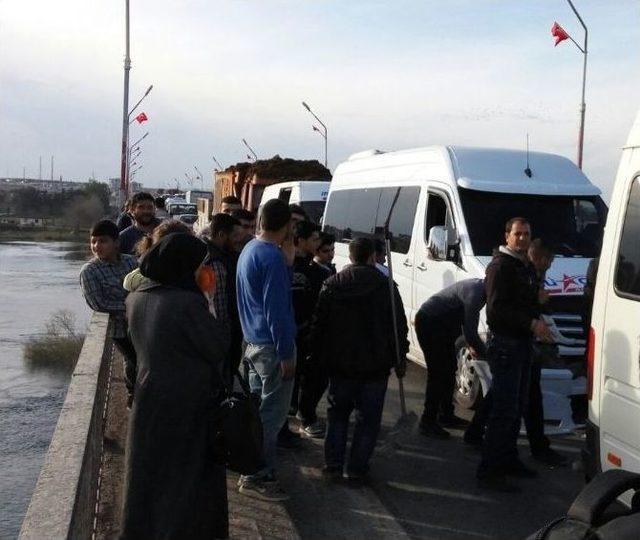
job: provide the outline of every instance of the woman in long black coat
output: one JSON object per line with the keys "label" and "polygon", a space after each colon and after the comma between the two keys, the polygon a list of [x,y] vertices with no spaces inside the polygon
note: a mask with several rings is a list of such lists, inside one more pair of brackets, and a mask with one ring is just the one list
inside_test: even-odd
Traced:
{"label": "woman in long black coat", "polygon": [[222,368],[227,344],[223,342],[223,333],[208,309],[208,303],[196,283],[195,275],[207,253],[205,243],[188,234],[173,234],[166,237],[145,254],[140,263],[141,273],[154,281],[129,295],[126,301],[129,328],[138,359],[138,369],[133,406],[130,413],[126,454],[125,489],[121,539],[197,539],[228,538],[228,511],[224,465],[215,462],[211,428],[212,398],[222,391]]}

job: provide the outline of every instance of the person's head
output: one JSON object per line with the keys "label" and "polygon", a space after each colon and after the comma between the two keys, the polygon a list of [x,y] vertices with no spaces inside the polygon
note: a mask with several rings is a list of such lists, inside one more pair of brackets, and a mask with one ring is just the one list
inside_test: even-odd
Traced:
{"label": "person's head", "polygon": [[167,235],[175,233],[193,234],[191,228],[183,222],[173,219],[169,219],[163,221],[156,227],[151,235],[146,235],[136,244],[134,249],[136,254],[140,257],[150,249],[154,245]]}
{"label": "person's head", "polygon": [[205,243],[192,235],[183,233],[172,233],[161,239],[158,243],[153,245],[143,256],[140,261],[140,270],[142,275],[163,284],[196,291],[200,290],[196,282],[196,275],[204,261],[208,251]]}
{"label": "person's head", "polygon": [[161,197],[156,197],[154,201],[154,202],[156,209],[160,210],[164,210],[165,208],[165,199]]}
{"label": "person's head", "polygon": [[353,240],[349,243],[349,257],[352,263],[358,265],[375,265],[376,260],[375,257],[375,249],[374,242],[368,238],[361,237]]}
{"label": "person's head", "polygon": [[375,239],[374,242],[376,262],[379,264],[384,265],[386,262],[386,250],[384,242],[380,239]]}
{"label": "person's head", "polygon": [[213,215],[210,224],[210,238],[211,242],[220,248],[229,251],[241,251],[243,246],[244,234],[240,221],[229,214],[221,213]]}
{"label": "person's head", "polygon": [[335,253],[335,236],[327,233],[321,232],[320,235],[320,240],[318,249],[316,250],[315,257],[316,261],[322,264],[326,265],[331,263],[334,257]]}
{"label": "person's head", "polygon": [[118,255],[118,245],[119,231],[116,224],[109,220],[100,220],[91,227],[90,234],[90,244],[91,250],[94,256],[103,261],[111,261],[116,259]]}
{"label": "person's head", "polygon": [[271,199],[264,204],[261,211],[261,228],[263,233],[273,238],[274,241],[281,243],[290,238],[291,232],[291,213],[288,205],[283,201],[279,199]]}
{"label": "person's head", "polygon": [[298,251],[303,254],[309,256],[314,256],[320,244],[320,228],[319,226],[308,221],[301,221],[293,224],[293,236],[295,245]]}
{"label": "person's head", "polygon": [[528,256],[538,275],[544,275],[550,267],[553,261],[555,254],[552,246],[540,238],[537,238],[532,241],[528,249]]}
{"label": "person's head", "polygon": [[252,239],[255,235],[256,229],[256,218],[254,213],[248,210],[244,209],[237,209],[230,214],[239,221],[243,230],[245,243]]}
{"label": "person's head", "polygon": [[146,192],[139,192],[132,196],[131,201],[131,214],[137,225],[147,226],[151,224],[155,216],[155,201],[152,195]]}
{"label": "person's head", "polygon": [[506,246],[517,253],[526,254],[531,241],[531,227],[529,222],[526,218],[520,217],[515,217],[508,220],[505,225],[505,236]]}
{"label": "person's head", "polygon": [[308,217],[304,209],[300,205],[294,204],[289,204],[289,208],[291,212],[291,218],[293,223],[297,223],[303,221],[308,221]]}
{"label": "person's head", "polygon": [[231,214],[235,210],[241,209],[242,205],[241,201],[238,197],[229,195],[223,198],[221,202],[221,206],[220,211],[222,213]]}

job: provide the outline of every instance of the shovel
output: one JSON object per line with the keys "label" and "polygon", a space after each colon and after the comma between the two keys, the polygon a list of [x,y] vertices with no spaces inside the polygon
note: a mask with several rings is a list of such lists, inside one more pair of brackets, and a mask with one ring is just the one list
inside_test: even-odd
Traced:
{"label": "shovel", "polygon": [[[413,412],[407,412],[406,401],[403,378],[398,376],[398,386],[400,403],[401,415],[386,437],[384,442],[381,446],[381,452],[389,452],[401,446],[401,441],[409,435],[417,421],[417,415]],[[398,316],[395,298],[395,285],[393,277],[393,270],[391,254],[391,239],[389,229],[389,225],[392,213],[398,199],[401,187],[397,190],[384,225],[385,249],[388,268],[388,280],[391,308],[394,341],[396,360],[396,367],[407,361],[401,357],[399,338],[398,335]]]}

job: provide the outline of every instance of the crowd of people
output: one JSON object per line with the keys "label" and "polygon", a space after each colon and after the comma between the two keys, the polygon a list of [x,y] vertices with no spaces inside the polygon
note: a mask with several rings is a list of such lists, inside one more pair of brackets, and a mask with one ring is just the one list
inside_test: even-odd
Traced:
{"label": "crowd of people", "polygon": [[[136,193],[116,222],[101,219],[89,232],[93,257],[79,275],[83,294],[92,309],[111,314],[110,335],[123,356],[129,413],[122,537],[227,538],[228,522],[225,467],[211,432],[217,404],[239,375],[259,398],[263,437],[263,467],[254,474],[240,476],[237,489],[244,495],[270,501],[283,501],[289,497],[278,481],[278,448],[296,448],[303,437],[324,439],[324,474],[329,481],[365,482],[378,437],[388,380],[392,371],[403,378],[409,348],[407,323],[400,294],[389,276],[383,242],[358,237],[349,244],[350,264],[337,273],[333,263],[335,238],[308,220],[302,208],[275,199],[262,206],[258,233],[255,216],[234,197],[225,197],[207,229],[196,235],[186,224],[158,215],[164,205],[147,193]],[[472,357],[487,360],[491,368],[490,389],[463,440],[483,449],[477,476],[480,487],[502,491],[518,490],[507,477],[529,478],[537,474],[519,459],[515,441],[524,417],[533,455],[545,463],[561,464],[564,458],[552,450],[544,437],[539,356],[553,341],[543,317],[546,299],[542,284],[554,252],[539,239],[531,243],[531,228],[525,218],[515,218],[506,223],[505,244],[498,248],[483,280],[463,280],[428,299],[415,316],[416,332],[427,362],[427,386],[420,431],[427,437],[449,438],[446,428],[466,425],[455,413],[452,402],[456,341],[462,333]],[[479,312],[485,305],[491,336],[486,344],[478,335]],[[326,423],[318,415],[318,404],[326,392],[328,405]],[[351,444],[347,452],[350,418],[355,411],[355,424]]]}

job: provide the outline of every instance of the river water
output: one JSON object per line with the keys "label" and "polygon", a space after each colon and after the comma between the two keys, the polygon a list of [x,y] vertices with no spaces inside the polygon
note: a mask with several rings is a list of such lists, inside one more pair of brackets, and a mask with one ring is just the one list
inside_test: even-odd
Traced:
{"label": "river water", "polygon": [[0,242],[0,539],[13,538],[17,536],[57,421],[70,378],[68,369],[57,367],[35,368],[23,360],[23,345],[30,337],[44,332],[44,327],[50,316],[61,309],[68,310],[76,316],[76,329],[84,333],[91,314],[80,293],[78,278],[80,268],[88,256],[83,246],[68,243]]}

